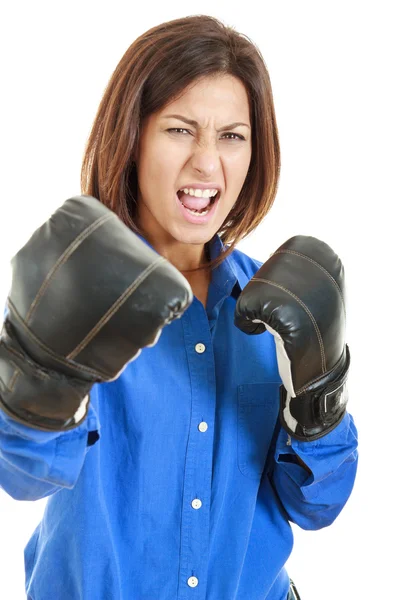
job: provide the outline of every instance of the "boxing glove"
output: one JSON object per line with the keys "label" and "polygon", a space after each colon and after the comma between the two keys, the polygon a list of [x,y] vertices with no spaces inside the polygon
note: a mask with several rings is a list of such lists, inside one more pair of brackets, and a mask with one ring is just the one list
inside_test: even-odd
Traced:
{"label": "boxing glove", "polygon": [[82,195],[68,199],[31,237],[25,245],[11,260],[12,284],[7,300],[9,310],[3,325],[0,341],[0,408],[19,422],[44,431],[64,431],[77,427],[87,415],[91,387],[95,383],[110,382],[118,377],[130,361],[136,359],[143,348],[156,344],[163,327],[180,317],[193,300],[192,290],[185,277],[170,263],[147,245],[110,210],[94,197]]}
{"label": "boxing glove", "polygon": [[284,429],[297,440],[313,441],[327,434],[337,426],[345,414],[348,399],[347,380],[350,363],[349,349],[345,341],[345,285],[344,268],[339,258],[327,244],[313,237],[298,235],[288,240],[276,250],[257,272],[242,291],[237,300],[234,321],[236,326],[246,334],[257,335],[267,330],[274,336],[279,373],[283,384],[280,390],[280,420]]}

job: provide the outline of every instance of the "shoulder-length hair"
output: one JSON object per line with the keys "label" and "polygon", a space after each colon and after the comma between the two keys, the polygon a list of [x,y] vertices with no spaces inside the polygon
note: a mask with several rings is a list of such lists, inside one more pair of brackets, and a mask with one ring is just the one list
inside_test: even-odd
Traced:
{"label": "shoulder-length hair", "polygon": [[137,174],[133,156],[138,147],[141,125],[147,116],[160,110],[182,93],[189,84],[202,77],[228,74],[237,78],[244,84],[249,98],[252,138],[252,155],[248,172],[237,200],[218,232],[224,247],[220,256],[206,264],[206,268],[214,268],[232,252],[238,242],[252,232],[266,216],[276,196],[280,169],[280,148],[270,78],[262,56],[258,48],[249,38],[211,16],[195,15],[166,22],[152,28],[136,39],[125,52],[112,74],[100,103],[84,152],[81,173],[81,192],[95,197],[116,213],[132,231],[144,235],[137,222]]}

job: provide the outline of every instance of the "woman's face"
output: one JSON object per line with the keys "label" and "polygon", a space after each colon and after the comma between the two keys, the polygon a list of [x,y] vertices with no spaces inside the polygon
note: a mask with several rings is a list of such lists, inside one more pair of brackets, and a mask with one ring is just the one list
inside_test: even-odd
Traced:
{"label": "woman's face", "polygon": [[[172,102],[157,113],[152,114],[144,121],[136,161],[138,177],[138,215],[140,225],[149,238],[163,244],[178,242],[189,244],[206,244],[220,228],[235,203],[243,185],[250,165],[251,149],[250,110],[245,86],[238,79],[228,75],[200,79],[186,89],[179,99]],[[197,186],[212,190],[219,189],[215,202],[203,197],[199,198],[199,191],[195,192]],[[179,192],[186,187],[186,192]]]}

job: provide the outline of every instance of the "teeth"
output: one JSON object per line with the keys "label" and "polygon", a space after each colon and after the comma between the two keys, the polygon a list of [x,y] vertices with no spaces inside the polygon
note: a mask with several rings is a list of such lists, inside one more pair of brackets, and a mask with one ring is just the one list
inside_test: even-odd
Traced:
{"label": "teeth", "polygon": [[188,194],[195,197],[200,197],[209,198],[214,196],[218,193],[218,189],[207,189],[203,190],[190,188],[182,188],[182,189],[178,191],[182,191],[186,194]]}
{"label": "teeth", "polygon": [[196,216],[199,216],[207,214],[209,212],[210,208],[207,208],[200,212],[201,211],[195,211],[188,208],[182,204],[187,211]]}

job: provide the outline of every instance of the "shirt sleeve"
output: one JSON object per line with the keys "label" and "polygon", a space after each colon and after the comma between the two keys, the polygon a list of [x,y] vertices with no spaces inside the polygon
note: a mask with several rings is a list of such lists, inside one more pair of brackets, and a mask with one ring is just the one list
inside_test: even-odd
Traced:
{"label": "shirt sleeve", "polygon": [[[312,442],[299,441],[292,438],[281,428],[277,438],[272,475],[272,482],[290,521],[304,529],[320,529],[331,524],[342,510],[350,495],[354,484],[358,462],[357,439],[357,432],[352,415],[346,412],[345,416],[337,427],[325,436]],[[296,455],[307,465],[311,473],[298,463]]]}
{"label": "shirt sleeve", "polygon": [[[19,500],[37,500],[48,496],[62,488],[73,488],[78,478],[83,465],[85,456],[90,447],[99,440],[100,423],[95,409],[90,403],[87,418],[76,428],[66,432],[49,432],[41,431],[19,423],[0,409],[0,487],[13,498]],[[7,302],[4,308],[4,320],[8,312]]]}
{"label": "shirt sleeve", "polygon": [[85,456],[90,447],[99,439],[99,433],[100,426],[97,415],[90,403],[87,417],[77,428],[64,432],[46,432],[35,429],[17,422],[0,409],[0,487],[15,500],[36,500],[48,496],[62,488],[71,488],[75,485],[83,465]]}

